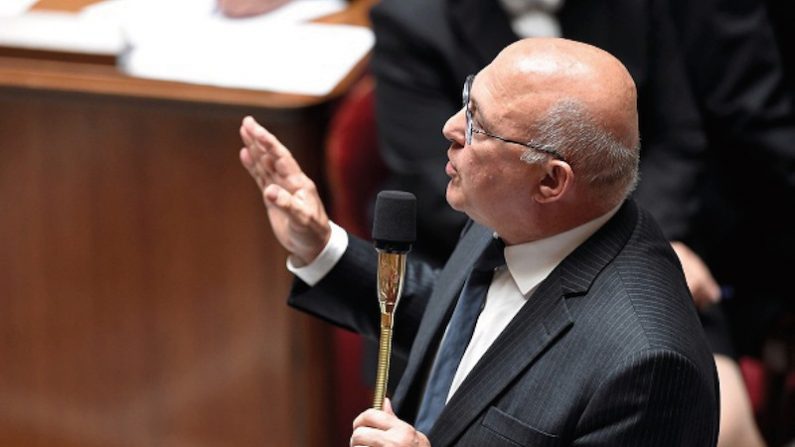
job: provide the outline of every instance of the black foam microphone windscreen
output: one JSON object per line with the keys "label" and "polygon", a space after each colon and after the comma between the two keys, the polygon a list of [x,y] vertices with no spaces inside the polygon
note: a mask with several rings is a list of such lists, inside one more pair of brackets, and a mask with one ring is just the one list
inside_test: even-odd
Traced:
{"label": "black foam microphone windscreen", "polygon": [[413,194],[402,191],[381,191],[377,196],[375,208],[372,236],[377,248],[391,251],[408,252],[416,238],[416,199]]}

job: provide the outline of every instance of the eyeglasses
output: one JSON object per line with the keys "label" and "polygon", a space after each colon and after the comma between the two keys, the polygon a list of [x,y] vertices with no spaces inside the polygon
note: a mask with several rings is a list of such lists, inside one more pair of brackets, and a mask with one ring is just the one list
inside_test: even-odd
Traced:
{"label": "eyeglasses", "polygon": [[508,143],[516,144],[542,152],[562,161],[565,161],[564,157],[557,151],[547,146],[531,142],[521,142],[502,137],[479,128],[474,127],[474,122],[470,106],[470,92],[475,75],[468,75],[464,84],[462,96],[465,109],[466,123],[466,131],[465,136],[467,145],[471,145],[473,133],[478,133]]}

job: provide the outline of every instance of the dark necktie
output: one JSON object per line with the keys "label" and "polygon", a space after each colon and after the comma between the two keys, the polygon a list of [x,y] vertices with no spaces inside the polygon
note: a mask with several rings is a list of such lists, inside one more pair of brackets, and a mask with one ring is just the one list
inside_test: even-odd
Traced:
{"label": "dark necktie", "polygon": [[453,313],[430,375],[419,410],[415,426],[421,432],[428,433],[445,405],[446,399],[459,364],[472,336],[476,323],[485,301],[486,295],[492,279],[495,268],[504,264],[504,245],[500,239],[494,239],[476,262],[464,286]]}

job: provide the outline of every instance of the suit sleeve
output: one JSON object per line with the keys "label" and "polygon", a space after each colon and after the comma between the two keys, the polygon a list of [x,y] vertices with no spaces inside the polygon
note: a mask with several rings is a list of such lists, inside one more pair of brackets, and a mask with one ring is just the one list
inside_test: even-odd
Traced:
{"label": "suit sleeve", "polygon": [[648,447],[680,446],[684,447],[714,446],[717,441],[719,410],[718,401],[717,378],[711,379],[704,377],[703,370],[682,355],[668,351],[650,350],[635,354],[620,364],[603,382],[590,399],[578,423],[573,446],[599,446],[640,445]]}
{"label": "suit sleeve", "polygon": [[[358,238],[350,236],[348,249],[335,267],[315,287],[310,287],[299,279],[295,279],[288,302],[291,306],[313,315],[333,324],[361,334],[372,339],[377,339],[380,333],[380,310],[378,305],[376,280],[377,268],[377,255],[372,245]],[[404,283],[403,292],[397,308],[395,330],[393,344],[395,351],[404,356],[408,354],[430,294],[437,271],[423,262],[414,260],[409,256]]]}

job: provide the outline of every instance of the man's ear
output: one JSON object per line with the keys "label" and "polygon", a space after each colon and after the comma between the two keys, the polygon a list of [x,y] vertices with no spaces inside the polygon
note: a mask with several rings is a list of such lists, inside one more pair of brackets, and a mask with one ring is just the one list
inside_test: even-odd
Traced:
{"label": "man's ear", "polygon": [[544,164],[544,176],[539,183],[534,198],[540,203],[550,203],[561,199],[573,185],[574,175],[570,165],[566,162],[561,160],[552,160]]}

